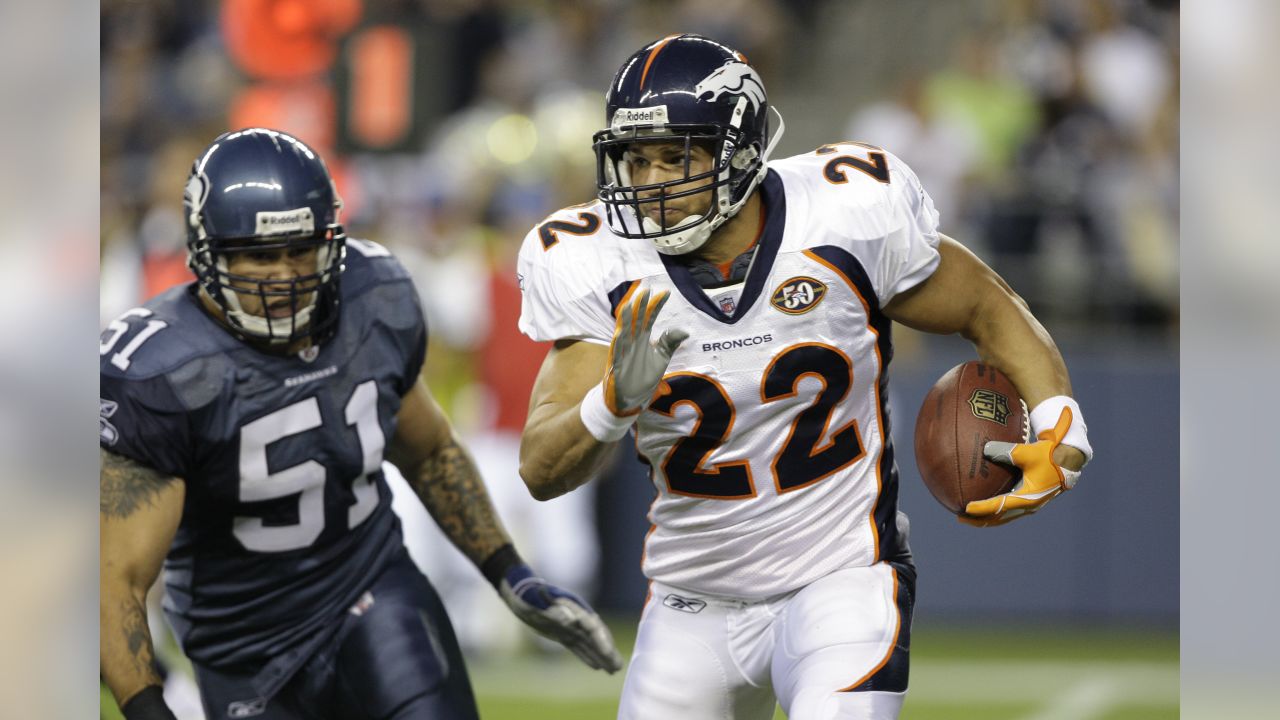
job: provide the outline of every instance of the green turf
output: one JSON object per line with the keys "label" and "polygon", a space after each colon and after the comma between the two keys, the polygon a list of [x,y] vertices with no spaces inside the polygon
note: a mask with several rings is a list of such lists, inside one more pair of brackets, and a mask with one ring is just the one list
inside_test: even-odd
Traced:
{"label": "green turf", "polygon": [[[1168,631],[1074,628],[947,628],[926,626],[915,629],[912,641],[912,682],[901,720],[1024,720],[1043,714],[1064,720],[1175,720],[1179,716],[1177,675],[1178,645],[1176,633]],[[565,654],[470,663],[483,719],[490,720],[541,720],[615,717],[621,679],[587,671]],[[622,621],[610,623],[623,654],[628,656],[634,641],[634,628]],[[774,718],[786,718],[779,708]]]}
{"label": "green turf", "polygon": [[479,701],[481,718],[528,718],[537,717],[556,718],[560,720],[591,720],[610,719],[616,717],[617,707],[616,701],[566,701],[544,700],[531,707],[528,700],[483,698]]}
{"label": "green turf", "polygon": [[[1176,720],[1178,716],[1178,644],[1176,632],[1078,628],[1032,628],[992,629],[918,626],[913,630],[911,685],[901,720],[1029,720],[1040,716],[1064,720]],[[470,658],[468,665],[484,720],[607,720],[615,717],[623,676],[590,671],[565,652],[548,653],[531,650],[516,657],[500,659]],[[610,624],[625,657],[634,645],[634,620],[620,619]],[[116,718],[109,694],[104,694],[102,719]],[[779,709],[774,718],[785,718]]]}

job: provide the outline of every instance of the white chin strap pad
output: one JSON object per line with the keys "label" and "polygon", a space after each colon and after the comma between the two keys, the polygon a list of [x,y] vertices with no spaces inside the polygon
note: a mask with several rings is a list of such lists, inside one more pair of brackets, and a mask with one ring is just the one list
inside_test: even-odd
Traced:
{"label": "white chin strap pad", "polygon": [[[718,216],[709,221],[702,221],[701,217],[690,216],[681,221],[676,227],[689,226],[685,229],[676,232],[653,238],[652,242],[661,254],[678,255],[692,252],[705,244],[714,230],[725,218]],[[646,216],[641,220],[645,232],[654,233],[662,230],[658,223]]]}
{"label": "white chin strap pad", "polygon": [[[651,239],[659,253],[671,255],[679,255],[695,251],[706,243],[714,231],[739,211],[767,174],[767,162],[785,130],[785,121],[775,106],[770,105],[769,109],[774,113],[778,121],[778,127],[761,156],[760,170],[739,202],[722,210],[717,210],[709,221],[699,223],[697,218],[688,218],[680,224],[697,223],[686,230]],[[737,153],[730,163],[741,162],[740,157],[744,157],[746,163],[755,158],[747,154],[755,152],[750,148],[745,148]],[[661,230],[657,223],[646,217],[641,220],[646,232],[655,232]],[[728,192],[727,188],[723,187],[717,190],[717,195]]]}
{"label": "white chin strap pad", "polygon": [[[227,313],[237,326],[248,335],[269,340],[273,342],[285,342],[294,330],[305,327],[310,321],[318,296],[318,291],[309,304],[299,309],[292,317],[276,318],[269,318],[252,314],[243,310],[237,293],[229,287],[223,286],[221,290],[227,306]],[[224,257],[218,256],[215,263],[221,272],[227,273],[227,265]]]}

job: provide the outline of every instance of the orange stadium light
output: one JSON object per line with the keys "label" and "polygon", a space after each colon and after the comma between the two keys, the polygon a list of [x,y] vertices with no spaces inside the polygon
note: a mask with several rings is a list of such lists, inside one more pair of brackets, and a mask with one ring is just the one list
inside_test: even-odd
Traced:
{"label": "orange stadium light", "polygon": [[221,25],[229,56],[245,72],[258,78],[276,80],[294,80],[312,77],[330,70],[337,53],[337,40],[356,25],[363,13],[362,0],[226,0],[222,6]]}
{"label": "orange stadium light", "polygon": [[319,80],[300,83],[262,83],[243,88],[232,100],[227,114],[229,128],[259,126],[268,127],[293,134],[323,154],[334,145],[334,123],[335,103],[334,92],[328,83]]}
{"label": "orange stadium light", "polygon": [[348,48],[353,76],[350,85],[351,97],[346,109],[348,128],[353,140],[369,147],[386,148],[403,142],[412,129],[414,94],[413,41],[404,29],[389,24],[366,28],[352,38]]}
{"label": "orange stadium light", "polygon": [[319,80],[299,83],[262,83],[245,88],[234,97],[228,110],[227,117],[228,128],[267,127],[291,134],[304,141],[324,157],[339,193],[344,202],[344,216],[348,217],[357,212],[361,202],[361,192],[353,175],[347,172],[342,158],[335,150],[335,93],[328,83]]}

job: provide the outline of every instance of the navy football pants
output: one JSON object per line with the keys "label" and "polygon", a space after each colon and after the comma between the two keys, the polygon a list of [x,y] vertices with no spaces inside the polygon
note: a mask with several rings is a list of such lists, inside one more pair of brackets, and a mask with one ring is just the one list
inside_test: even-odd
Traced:
{"label": "navy football pants", "polygon": [[438,595],[405,553],[382,574],[354,610],[345,613],[332,640],[320,648],[275,696],[263,702],[254,689],[251,670],[241,673],[196,665],[196,674],[208,720],[251,718],[255,720],[475,720],[479,715],[455,635]]}

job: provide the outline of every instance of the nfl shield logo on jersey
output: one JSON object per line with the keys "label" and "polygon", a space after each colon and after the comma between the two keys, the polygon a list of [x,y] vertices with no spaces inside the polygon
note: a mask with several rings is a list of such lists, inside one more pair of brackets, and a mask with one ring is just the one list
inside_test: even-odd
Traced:
{"label": "nfl shield logo on jersey", "polygon": [[730,294],[719,296],[716,300],[721,312],[727,315],[732,315],[736,307],[735,298]]}
{"label": "nfl shield logo on jersey", "polygon": [[811,277],[802,276],[788,279],[781,284],[772,296],[771,303],[777,309],[788,314],[801,314],[813,309],[824,297],[827,287],[824,283]]}

